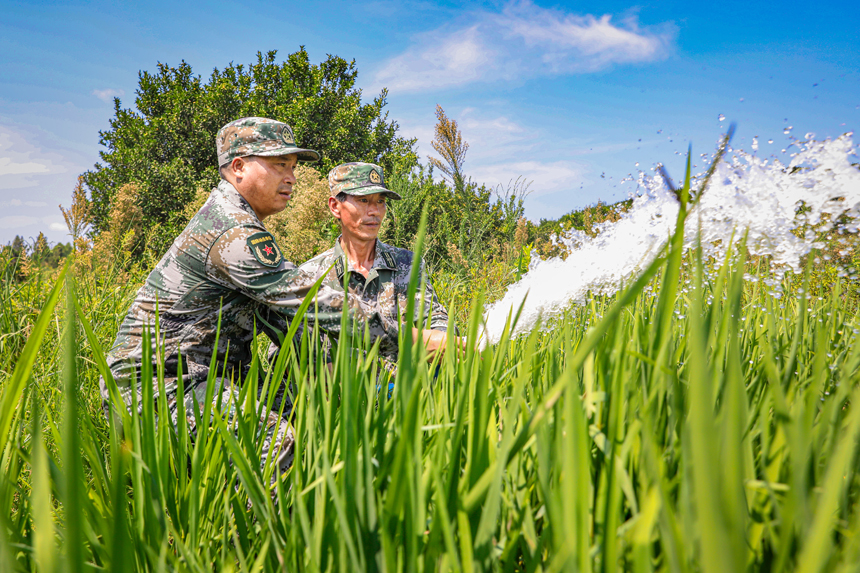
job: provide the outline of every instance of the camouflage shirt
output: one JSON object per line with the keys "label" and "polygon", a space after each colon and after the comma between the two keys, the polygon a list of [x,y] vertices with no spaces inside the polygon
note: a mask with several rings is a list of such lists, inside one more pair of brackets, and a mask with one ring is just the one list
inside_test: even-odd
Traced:
{"label": "camouflage shirt", "polygon": [[[300,265],[299,269],[318,279],[330,269],[323,285],[343,293],[344,273],[348,273],[349,300],[359,299],[370,312],[378,315],[388,324],[410,324],[418,328],[424,328],[425,322],[429,322],[428,329],[447,331],[448,312],[439,301],[429,281],[426,281],[426,292],[416,292],[414,315],[410,321],[406,316],[406,298],[414,252],[394,247],[377,240],[375,260],[366,278],[349,263],[338,238],[333,248]],[[380,356],[390,362],[396,362],[398,350],[397,330],[388,329],[381,335]],[[422,298],[424,306],[424,317],[419,315]],[[423,259],[420,266],[423,277],[425,272]]]}
{"label": "camouflage shirt", "polygon": [[[108,356],[108,362],[122,391],[127,396],[131,377],[142,361],[142,332],[147,324],[153,335],[157,312],[160,341],[163,345],[167,377],[175,369],[181,352],[184,373],[191,379],[206,379],[213,353],[217,355],[218,367],[240,375],[251,359],[251,344],[255,329],[266,332],[275,344],[288,325],[288,321],[318,277],[284,260],[277,246],[250,205],[229,182],[221,181],[154,269],[138,292],[119,330],[115,343]],[[323,285],[317,295],[318,313],[315,317],[322,331],[337,333],[340,327],[344,291]],[[364,310],[360,300],[350,300],[351,316],[378,334],[397,333],[397,324],[385,322],[384,317]],[[219,314],[221,324],[216,348]]]}

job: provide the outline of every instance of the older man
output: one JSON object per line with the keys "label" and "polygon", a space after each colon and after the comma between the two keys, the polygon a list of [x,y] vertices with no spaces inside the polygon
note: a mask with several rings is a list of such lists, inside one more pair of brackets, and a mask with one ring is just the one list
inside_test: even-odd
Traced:
{"label": "older man", "polygon": [[[216,398],[227,404],[232,397],[229,383],[242,381],[252,360],[251,343],[256,329],[265,330],[275,344],[281,344],[280,335],[316,278],[285,260],[272,235],[266,230],[262,220],[286,207],[296,181],[293,171],[298,161],[317,161],[318,152],[297,147],[290,126],[271,119],[252,117],[233,121],[220,130],[215,141],[222,180],[150,274],[123,321],[108,360],[122,397],[130,405],[133,393],[141,391],[134,381],[139,379],[144,351],[143,331],[158,324],[160,340],[150,339],[154,373],[158,363],[156,345],[163,349],[167,402],[173,416],[181,398],[191,412],[192,395],[201,403],[205,396],[211,361],[214,354],[219,387],[213,391]],[[276,447],[279,465],[287,465],[291,455],[292,435],[287,422],[275,413],[265,413],[269,435],[264,445],[263,460],[271,447]],[[317,295],[318,312],[314,317],[323,330],[331,332],[339,329],[344,298],[343,293],[324,286]],[[379,316],[362,312],[360,300],[350,300],[355,316],[382,334],[385,327]],[[179,367],[182,371],[185,397],[177,396]],[[109,391],[102,381],[102,397],[109,403]],[[193,430],[196,421],[189,415],[189,422]]]}
{"label": "older man", "polygon": [[[360,300],[388,323],[393,323],[411,328],[414,339],[422,338],[431,358],[436,353],[444,350],[447,336],[448,313],[437,297],[429,281],[426,281],[426,291],[416,293],[415,309],[412,317],[406,317],[406,296],[414,253],[408,250],[391,246],[378,240],[379,231],[387,210],[387,201],[401,199],[400,195],[385,186],[382,167],[373,164],[353,162],[340,165],[330,171],[328,178],[330,189],[328,204],[330,212],[340,223],[342,233],[333,248],[302,264],[298,269],[314,276],[321,276],[331,268],[324,284],[333,289],[343,289],[344,274],[348,274],[349,298]],[[394,373],[398,350],[397,332],[390,329],[381,334],[380,355],[387,370]],[[423,299],[425,316],[417,315]],[[423,260],[420,268],[424,272]]]}

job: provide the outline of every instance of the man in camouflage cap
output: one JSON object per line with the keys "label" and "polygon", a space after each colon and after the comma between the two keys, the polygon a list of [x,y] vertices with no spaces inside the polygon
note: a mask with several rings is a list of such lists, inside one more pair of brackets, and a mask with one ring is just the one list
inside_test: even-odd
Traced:
{"label": "man in camouflage cap", "polygon": [[[435,353],[444,351],[448,324],[448,313],[437,297],[428,279],[425,292],[417,292],[413,317],[406,317],[406,298],[414,252],[380,242],[377,237],[387,210],[387,201],[401,199],[400,195],[386,187],[382,168],[375,164],[354,162],[340,165],[331,170],[328,176],[330,191],[328,205],[332,214],[340,223],[342,233],[331,249],[300,265],[299,269],[315,277],[326,275],[324,285],[334,290],[343,290],[344,275],[348,274],[349,299],[357,298],[387,321],[412,328],[414,339],[423,338],[431,359]],[[391,373],[395,371],[398,349],[397,331],[381,332],[380,353],[385,368]],[[424,316],[418,315],[423,298]],[[422,275],[426,272],[423,259],[420,264]]]}
{"label": "man in camouflage cap", "polygon": [[[232,399],[231,382],[242,383],[252,360],[251,344],[256,328],[266,332],[275,344],[279,344],[290,319],[317,278],[285,260],[277,244],[262,222],[265,218],[284,209],[296,181],[293,171],[298,161],[316,161],[319,153],[298,147],[288,125],[271,119],[251,117],[237,120],[224,126],[215,138],[222,180],[147,278],[127,314],[107,359],[123,401],[130,406],[133,393],[141,391],[133,382],[140,377],[145,328],[154,335],[157,320],[165,370],[167,402],[172,416],[176,416],[178,377],[181,368],[187,412],[192,413],[193,395],[200,403],[204,400],[211,361],[214,354],[219,386],[213,395],[227,404]],[[264,414],[268,434],[263,451],[264,460],[270,447],[275,448],[274,457],[282,469],[291,461],[292,433],[288,421],[275,412]],[[336,332],[340,327],[344,297],[342,291],[323,286],[316,296],[318,313],[312,317],[323,331]],[[359,299],[349,300],[350,314],[373,332],[384,333],[387,327],[396,331],[396,325],[386,325],[380,316],[364,310]],[[109,391],[102,380],[102,397],[109,404]],[[150,356],[158,356],[153,339]],[[196,420],[189,418],[192,430]]]}

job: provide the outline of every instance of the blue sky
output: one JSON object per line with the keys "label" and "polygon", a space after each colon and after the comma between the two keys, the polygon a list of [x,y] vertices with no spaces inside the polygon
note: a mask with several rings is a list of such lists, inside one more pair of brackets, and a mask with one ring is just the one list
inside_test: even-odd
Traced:
{"label": "blue sky", "polygon": [[636,186],[622,180],[661,161],[679,178],[687,145],[693,143],[694,158],[711,151],[731,120],[739,123],[734,147],[751,150],[752,138],[758,136],[758,155],[779,154],[791,141],[782,131],[792,125],[792,136],[835,137],[860,127],[860,9],[857,2],[724,2],[717,4],[685,2],[413,2],[409,1],[269,3],[186,2],[112,3],[95,2],[25,3],[1,1],[0,40],[0,244],[19,234],[29,238],[44,230],[51,242],[68,239],[57,204],[68,205],[77,176],[98,161],[98,133],[113,115],[112,96],[119,96],[124,107],[132,107],[139,70],[154,70],[158,61],[174,65],[183,59],[206,78],[214,67],[254,61],[256,52],[277,49],[283,57],[304,45],[315,62],[329,53],[356,60],[360,84],[368,100],[387,86],[390,118],[399,122],[405,135],[418,138],[423,161],[429,155],[437,102],[458,122],[470,147],[465,164],[467,176],[491,185],[504,185],[519,175],[532,182],[526,205],[529,218],[553,218],[588,203],[624,199]]}

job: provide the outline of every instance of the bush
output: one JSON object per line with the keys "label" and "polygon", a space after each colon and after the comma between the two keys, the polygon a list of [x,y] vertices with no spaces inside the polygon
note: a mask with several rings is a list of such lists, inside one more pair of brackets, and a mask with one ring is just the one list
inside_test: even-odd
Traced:
{"label": "bush", "polygon": [[469,181],[460,186],[453,186],[444,181],[434,181],[432,169],[419,168],[389,177],[388,186],[402,196],[403,200],[390,202],[389,216],[380,233],[381,239],[401,247],[410,247],[416,235],[422,211],[426,207],[428,215],[428,231],[425,247],[425,257],[431,265],[465,270],[482,265],[484,261],[512,257],[517,249],[510,248],[515,244],[516,232],[524,213],[524,186],[518,182],[507,192],[499,194],[485,186]]}
{"label": "bush", "polygon": [[330,195],[328,182],[318,171],[308,166],[299,166],[296,170],[297,183],[294,187],[293,194],[285,210],[267,219],[266,226],[275,237],[286,259],[299,264],[332,247],[340,232],[339,226],[329,212],[327,200]]}
{"label": "bush", "polygon": [[568,253],[567,249],[553,240],[553,236],[559,236],[573,229],[583,231],[589,236],[594,237],[598,232],[595,226],[602,223],[618,221],[632,204],[632,200],[625,200],[612,204],[608,204],[598,201],[595,205],[571,211],[557,219],[542,219],[536,224],[528,222],[526,229],[527,240],[541,257],[566,257]]}

